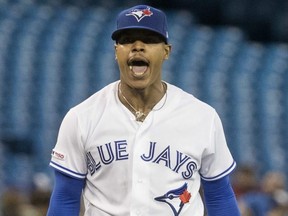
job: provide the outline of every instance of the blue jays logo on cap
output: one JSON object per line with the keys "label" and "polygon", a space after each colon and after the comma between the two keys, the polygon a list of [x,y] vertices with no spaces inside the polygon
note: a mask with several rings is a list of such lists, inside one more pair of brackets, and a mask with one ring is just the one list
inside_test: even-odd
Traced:
{"label": "blue jays logo on cap", "polygon": [[153,13],[147,5],[147,8],[145,9],[135,9],[125,15],[128,16],[134,16],[139,23],[144,17],[149,17],[153,15]]}
{"label": "blue jays logo on cap", "polygon": [[117,40],[123,31],[130,29],[145,29],[151,31],[152,31],[158,34],[162,37],[164,42],[168,42],[168,32],[166,16],[163,11],[160,10],[149,6],[147,5],[138,5],[120,12],[117,18],[117,29],[113,32],[111,36],[113,40]]}

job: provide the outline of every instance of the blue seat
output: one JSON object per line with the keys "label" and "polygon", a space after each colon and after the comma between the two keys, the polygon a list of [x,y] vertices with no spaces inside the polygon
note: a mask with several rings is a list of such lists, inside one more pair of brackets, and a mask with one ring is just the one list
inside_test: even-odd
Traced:
{"label": "blue seat", "polygon": [[[7,131],[11,134],[17,135],[28,133],[35,141],[34,150],[38,153],[34,162],[22,156],[23,163],[39,170],[47,168],[50,157],[50,152],[56,142],[57,132],[62,119],[69,108],[75,105],[107,84],[119,78],[119,70],[114,58],[114,46],[110,36],[116,25],[114,18],[121,8],[110,9],[103,6],[98,6],[94,8],[58,7],[38,5],[32,3],[20,4],[15,2],[10,4],[0,4],[0,135]],[[284,163],[288,156],[287,145],[288,135],[287,127],[288,121],[287,113],[288,107],[288,58],[287,45],[269,45],[250,42],[240,29],[228,26],[216,28],[198,24],[193,14],[186,11],[171,10],[168,17],[170,37],[169,41],[173,46],[170,59],[164,63],[163,74],[163,79],[177,85],[215,107],[221,117],[226,134],[229,147],[238,163],[247,163],[254,164],[261,169],[286,169]],[[16,164],[17,169],[21,166]]]}

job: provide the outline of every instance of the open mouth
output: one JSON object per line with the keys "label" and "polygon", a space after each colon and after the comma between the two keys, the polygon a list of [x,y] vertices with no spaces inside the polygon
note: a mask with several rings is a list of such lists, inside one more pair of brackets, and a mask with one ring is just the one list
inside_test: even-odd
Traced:
{"label": "open mouth", "polygon": [[141,59],[133,59],[128,62],[128,65],[131,71],[134,72],[135,75],[143,75],[148,68],[149,64],[149,62],[145,60]]}

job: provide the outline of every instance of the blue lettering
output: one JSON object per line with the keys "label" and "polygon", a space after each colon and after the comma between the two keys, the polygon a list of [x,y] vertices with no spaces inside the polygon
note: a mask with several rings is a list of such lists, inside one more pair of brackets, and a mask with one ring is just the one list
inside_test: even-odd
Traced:
{"label": "blue lettering", "polygon": [[158,165],[161,160],[164,161],[166,167],[170,168],[171,170],[170,157],[170,146],[166,147],[168,148],[165,148],[153,162],[156,163],[158,163]]}
{"label": "blue lettering", "polygon": [[149,155],[147,156],[146,157],[144,153],[141,157],[144,161],[151,161],[153,159],[154,155],[155,146],[156,142],[150,142],[150,144]]}
{"label": "blue lettering", "polygon": [[128,159],[129,154],[128,154],[126,150],[127,144],[128,143],[124,140],[120,140],[122,141],[115,141],[115,146],[116,156],[116,160],[123,160]]}
{"label": "blue lettering", "polygon": [[112,143],[108,143],[106,144],[105,145],[107,150],[107,154],[108,158],[105,158],[105,157],[102,146],[97,147],[100,157],[101,160],[103,164],[107,164],[105,165],[112,163],[112,162],[114,159],[114,155],[112,151],[111,144]]}
{"label": "blue lettering", "polygon": [[191,161],[187,164],[186,169],[187,167],[187,171],[183,172],[182,171],[182,175],[184,179],[188,179],[192,177],[194,173],[194,170],[196,170],[197,166],[195,162]]}
{"label": "blue lettering", "polygon": [[177,174],[182,165],[184,165],[186,162],[190,157],[189,157],[186,155],[185,154],[183,158],[183,153],[182,153],[178,151],[177,152],[177,160],[175,168],[172,170],[175,171]]}
{"label": "blue lettering", "polygon": [[97,164],[91,154],[91,152],[89,152],[86,154],[87,160],[87,164],[88,170],[90,171],[91,177],[99,168],[100,170],[101,165],[99,161]]}

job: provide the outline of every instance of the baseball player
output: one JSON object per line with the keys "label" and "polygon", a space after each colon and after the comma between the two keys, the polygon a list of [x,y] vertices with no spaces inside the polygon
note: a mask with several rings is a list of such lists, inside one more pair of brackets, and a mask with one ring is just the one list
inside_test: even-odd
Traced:
{"label": "baseball player", "polygon": [[[115,42],[115,56],[120,70],[120,80],[108,85],[78,105],[69,110],[61,125],[56,145],[52,152],[51,166],[55,169],[55,183],[47,215],[52,216],[74,216],[79,215],[80,203],[82,193],[85,206],[85,216],[152,216],[204,216],[204,203],[210,216],[240,216],[234,194],[229,181],[229,175],[236,165],[227,146],[221,122],[216,112],[213,108],[177,87],[162,80],[162,63],[169,58],[171,46],[168,42],[168,34],[165,14],[161,10],[145,5],[139,5],[123,11],[118,16],[116,29],[112,34],[112,38]],[[204,190],[204,202],[199,194],[199,190],[201,183]]]}

